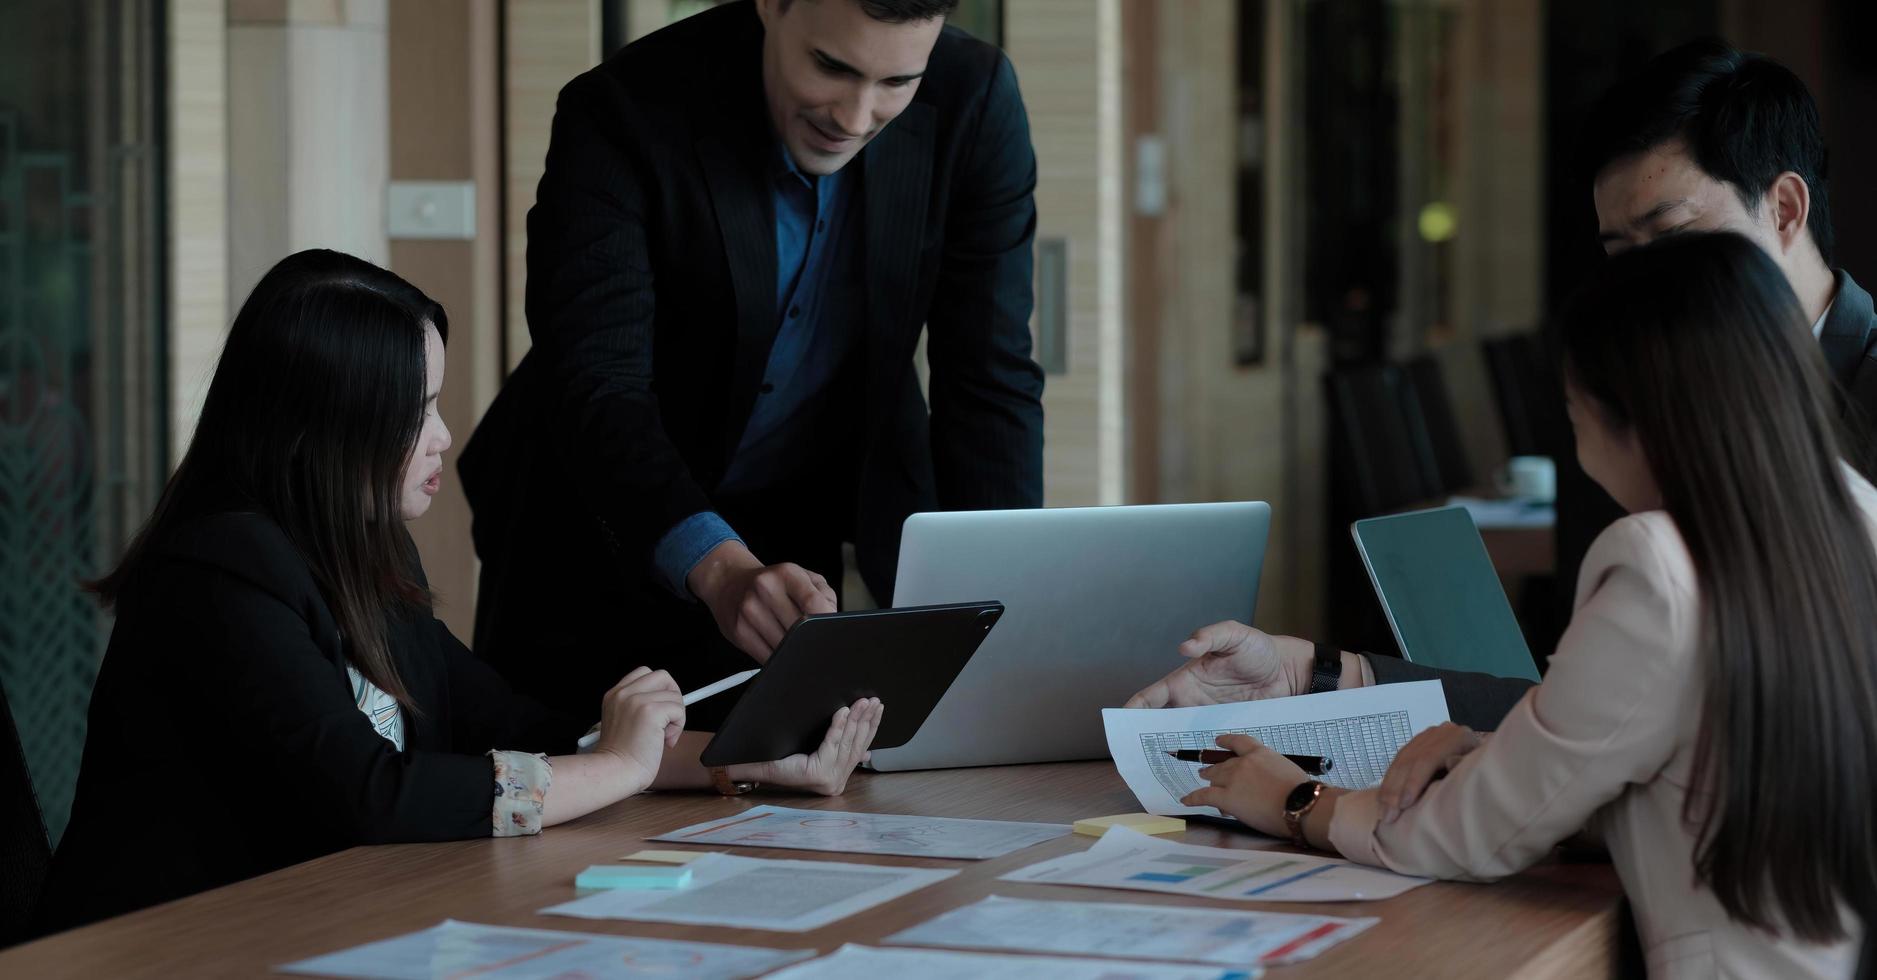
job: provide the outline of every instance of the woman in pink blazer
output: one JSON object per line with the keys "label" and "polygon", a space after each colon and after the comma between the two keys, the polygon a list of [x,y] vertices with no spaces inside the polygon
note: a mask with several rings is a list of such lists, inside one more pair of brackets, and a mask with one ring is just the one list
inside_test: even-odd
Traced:
{"label": "woman in pink blazer", "polygon": [[1630,514],[1596,540],[1579,575],[1575,613],[1544,678],[1489,737],[1449,724],[1423,732],[1400,753],[1382,787],[1352,793],[1319,785],[1280,755],[1241,735],[1220,739],[1238,757],[1202,771],[1209,784],[1185,802],[1218,807],[1257,829],[1400,873],[1488,881],[1539,862],[1562,840],[1584,832],[1605,842],[1632,902],[1650,974],[1658,976],[1847,977],[1877,898],[1877,493],[1845,460],[1835,387],[1787,281],[1761,249],[1735,234],[1683,234],[1611,259],[1603,276],[1568,304],[1557,330],[1579,461]]}

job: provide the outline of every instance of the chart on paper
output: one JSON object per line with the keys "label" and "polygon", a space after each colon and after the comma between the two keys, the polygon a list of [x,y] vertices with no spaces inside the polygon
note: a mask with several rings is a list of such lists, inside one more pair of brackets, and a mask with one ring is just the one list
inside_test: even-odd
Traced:
{"label": "chart on paper", "polygon": [[848,943],[831,954],[769,975],[768,980],[876,980],[882,976],[901,980],[1253,980],[1263,974],[1260,966],[1226,967],[1180,963],[1121,961],[1080,957],[999,955],[939,950],[864,947]]}
{"label": "chart on paper", "polygon": [[1312,902],[1383,899],[1405,892],[1428,881],[1334,859],[1286,852],[1180,844],[1114,827],[1087,850],[1063,855],[1010,872],[999,880],[1055,885],[1086,886],[1167,893],[1185,896],[1241,901]]}
{"label": "chart on paper", "polygon": [[1305,915],[1238,909],[1101,902],[1045,901],[992,895],[971,906],[954,909],[884,940],[887,944],[1002,950],[1016,952],[1208,962],[1224,965],[1291,963],[1306,960],[1374,925],[1379,919]]}
{"label": "chart on paper", "polygon": [[971,859],[995,858],[1073,832],[1068,825],[798,809],[763,805],[737,815],[672,831],[649,839],[694,844]]}
{"label": "chart on paper", "polygon": [[1408,710],[1402,709],[1346,717],[1274,725],[1208,730],[1140,733],[1141,751],[1156,779],[1175,800],[1206,785],[1196,777],[1199,765],[1174,759],[1167,753],[1178,750],[1215,748],[1220,735],[1245,733],[1277,751],[1289,754],[1325,756],[1335,762],[1331,771],[1320,778],[1324,783],[1350,789],[1360,789],[1380,782],[1395,754],[1414,735]]}
{"label": "chart on paper", "polygon": [[694,873],[691,887],[681,891],[606,890],[543,909],[540,914],[596,919],[616,919],[799,932],[815,929],[890,901],[957,874],[956,870],[812,861],[764,860],[709,852],[686,866]]}
{"label": "chart on paper", "polygon": [[567,980],[574,977],[684,977],[696,980],[739,980],[811,957],[813,952],[495,926],[447,920],[435,927],[278,967],[277,972],[378,980],[432,980],[439,977],[477,977],[486,980]]}
{"label": "chart on paper", "polygon": [[1170,709],[1104,709],[1103,716],[1110,750],[1121,775],[1149,813],[1168,815],[1219,814],[1210,807],[1188,807],[1179,801],[1205,784],[1198,776],[1201,764],[1179,761],[1168,754],[1179,749],[1213,749],[1222,735],[1243,733],[1282,753],[1323,756],[1333,764],[1320,781],[1353,791],[1379,784],[1399,749],[1421,731],[1448,720],[1447,705],[1439,680],[1385,685],[1266,700]]}

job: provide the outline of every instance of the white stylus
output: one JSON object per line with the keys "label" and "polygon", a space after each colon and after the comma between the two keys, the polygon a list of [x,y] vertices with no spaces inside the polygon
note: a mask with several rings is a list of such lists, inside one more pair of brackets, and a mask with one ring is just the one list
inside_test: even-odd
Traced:
{"label": "white stylus", "polygon": [[[734,674],[683,695],[682,703],[687,707],[697,702],[736,687],[748,681],[760,673],[760,668],[756,668]],[[577,745],[579,751],[589,750],[598,742],[600,734],[599,726],[595,725],[593,729],[579,739]]]}

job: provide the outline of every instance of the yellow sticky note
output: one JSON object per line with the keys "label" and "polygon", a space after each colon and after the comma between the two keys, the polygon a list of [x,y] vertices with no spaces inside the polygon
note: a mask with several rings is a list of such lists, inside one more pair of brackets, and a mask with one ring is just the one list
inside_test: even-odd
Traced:
{"label": "yellow sticky note", "polygon": [[642,850],[625,856],[621,860],[663,864],[680,865],[687,864],[710,852],[666,850]]}
{"label": "yellow sticky note", "polygon": [[1073,826],[1074,833],[1095,837],[1102,837],[1110,827],[1123,826],[1144,834],[1159,835],[1183,832],[1186,828],[1185,821],[1179,818],[1141,813],[1133,813],[1077,820]]}

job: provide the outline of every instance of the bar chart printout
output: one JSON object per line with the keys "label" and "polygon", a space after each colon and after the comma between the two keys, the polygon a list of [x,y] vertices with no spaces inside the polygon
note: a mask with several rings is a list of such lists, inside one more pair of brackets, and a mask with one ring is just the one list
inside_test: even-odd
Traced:
{"label": "bar chart printout", "polygon": [[1002,876],[1003,881],[1127,889],[1224,900],[1262,902],[1319,902],[1384,899],[1398,895],[1429,881],[1336,859],[1281,851],[1241,848],[1220,848],[1181,844],[1116,826],[1089,848],[1031,865]]}
{"label": "bar chart printout", "polygon": [[488,980],[565,980],[572,977],[661,978],[681,976],[698,980],[741,980],[811,957],[813,951],[773,949],[574,932],[506,927],[447,920],[432,928],[277,967],[277,972],[333,977],[381,980],[432,980],[439,977],[476,977]]}
{"label": "bar chart printout", "polygon": [[890,944],[1204,962],[1232,966],[1254,963],[1266,966],[1304,961],[1374,925],[1379,919],[1269,912],[1261,910],[1103,902],[1046,901],[990,896],[972,905],[955,909],[883,940]]}
{"label": "bar chart printout", "polygon": [[1093,958],[1025,955],[1016,956],[942,950],[870,947],[848,944],[828,955],[769,975],[765,980],[876,980],[886,976],[901,980],[1255,980],[1263,974],[1259,966],[1225,967],[1185,963],[1129,962]]}
{"label": "bar chart printout", "polygon": [[1167,815],[1221,815],[1214,808],[1185,806],[1178,801],[1206,784],[1197,775],[1202,765],[1172,758],[1170,751],[1215,748],[1221,734],[1247,734],[1282,753],[1324,756],[1334,764],[1321,781],[1347,789],[1364,789],[1380,783],[1396,753],[1418,732],[1449,720],[1441,682],[1432,680],[1266,700],[1173,709],[1104,709],[1103,716],[1110,750],[1121,774],[1148,812]]}

